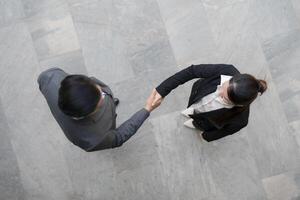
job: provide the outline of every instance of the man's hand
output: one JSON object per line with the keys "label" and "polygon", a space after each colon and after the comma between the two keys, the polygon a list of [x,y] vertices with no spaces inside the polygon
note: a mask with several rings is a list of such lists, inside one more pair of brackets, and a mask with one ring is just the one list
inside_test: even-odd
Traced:
{"label": "man's hand", "polygon": [[152,105],[156,105],[154,104],[159,103],[160,104],[163,100],[162,96],[158,93],[156,89],[154,89],[155,93],[155,97],[153,102]]}
{"label": "man's hand", "polygon": [[145,106],[145,109],[149,111],[150,112],[152,111],[160,105],[162,101],[162,98],[158,99],[160,98],[156,98],[157,93],[160,96],[154,88],[151,94],[148,98]]}

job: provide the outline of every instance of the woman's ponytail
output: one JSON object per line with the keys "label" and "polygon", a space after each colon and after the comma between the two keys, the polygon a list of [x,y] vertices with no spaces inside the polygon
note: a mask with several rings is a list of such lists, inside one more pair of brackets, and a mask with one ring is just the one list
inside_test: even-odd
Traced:
{"label": "woman's ponytail", "polygon": [[257,79],[253,76],[249,74],[236,74],[229,80],[229,85],[227,89],[228,96],[231,102],[237,106],[233,107],[230,111],[226,113],[221,116],[218,116],[214,119],[216,123],[223,124],[228,120],[235,116],[239,113],[241,113],[248,109],[249,109],[249,105],[257,98],[258,94],[262,95],[267,89],[267,83],[265,80]]}
{"label": "woman's ponytail", "polygon": [[259,80],[261,79],[257,80],[258,86],[259,86],[258,89],[258,94],[259,92],[261,96],[267,89],[267,82],[264,80]]}

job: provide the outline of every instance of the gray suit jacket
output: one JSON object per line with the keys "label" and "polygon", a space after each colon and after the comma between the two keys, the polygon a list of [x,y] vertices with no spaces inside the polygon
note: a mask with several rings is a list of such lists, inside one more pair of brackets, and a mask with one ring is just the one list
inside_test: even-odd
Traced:
{"label": "gray suit jacket", "polygon": [[150,114],[146,109],[142,109],[134,114],[132,117],[116,128],[116,111],[113,99],[113,94],[110,88],[105,84],[99,80],[93,77],[91,77],[102,89],[107,94],[104,99],[103,107],[98,112],[87,118],[76,120],[64,114],[58,107],[58,93],[61,81],[69,74],[58,68],[51,68],[41,73],[38,78],[39,88],[46,100],[48,104],[52,114],[68,139],[74,144],[88,152],[110,148],[119,147],[133,135],[134,135],[144,121],[148,118]]}

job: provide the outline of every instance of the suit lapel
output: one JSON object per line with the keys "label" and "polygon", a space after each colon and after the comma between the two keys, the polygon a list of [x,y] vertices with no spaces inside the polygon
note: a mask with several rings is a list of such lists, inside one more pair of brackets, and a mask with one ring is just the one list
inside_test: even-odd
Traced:
{"label": "suit lapel", "polygon": [[219,85],[221,80],[220,76],[217,76],[209,80],[202,80],[200,79],[198,83],[197,82],[194,84],[197,84],[196,86],[192,91],[189,101],[188,107],[195,103],[207,95],[216,91],[217,89],[217,85]]}
{"label": "suit lapel", "polygon": [[[189,105],[189,106],[197,102],[204,97],[216,91],[217,90],[217,86],[221,83],[221,77],[219,76],[215,77],[213,79],[206,82],[201,82],[198,87],[199,88],[195,88],[191,95],[196,95],[194,96],[195,97],[190,100],[192,100]],[[219,108],[221,109],[214,110],[207,112],[199,113],[195,113],[190,117],[196,120],[204,117],[205,118],[212,122],[216,126],[220,128],[223,125],[216,124],[212,121],[211,120],[216,116],[221,116],[232,109],[233,108]]]}

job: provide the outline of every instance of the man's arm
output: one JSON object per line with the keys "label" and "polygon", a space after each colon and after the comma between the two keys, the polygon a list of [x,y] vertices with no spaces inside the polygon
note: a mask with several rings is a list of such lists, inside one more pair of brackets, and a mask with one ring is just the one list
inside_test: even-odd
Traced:
{"label": "man's arm", "polygon": [[150,112],[143,108],[134,114],[131,118],[127,120],[118,127],[117,129],[111,130],[107,133],[106,134],[105,138],[100,143],[95,146],[91,148],[86,150],[86,151],[90,152],[95,151],[111,148],[114,148],[119,147],[124,143],[131,137],[134,135],[144,122],[149,116]]}
{"label": "man's arm", "polygon": [[199,65],[192,65],[178,72],[161,83],[156,89],[157,91],[161,96],[163,98],[166,96],[174,89],[190,80],[197,78],[207,78],[220,74],[226,74],[227,71],[232,71],[234,70],[238,72],[238,71],[235,67],[231,65],[219,64],[201,64]]}
{"label": "man's arm", "polygon": [[114,148],[119,147],[134,135],[144,122],[150,115],[151,112],[160,105],[161,101],[158,101],[153,104],[154,99],[156,92],[154,89],[151,94],[147,100],[147,102],[144,108],[135,113],[132,117],[119,126],[117,129],[113,130],[106,134],[106,135],[103,142],[102,140],[101,143],[92,148],[86,151],[95,151],[110,148]]}
{"label": "man's arm", "polygon": [[149,117],[150,113],[151,112],[161,104],[161,101],[157,101],[154,103],[156,93],[157,93],[155,89],[154,88],[151,94],[148,98],[145,107],[133,115],[132,117],[117,128],[116,137],[116,147],[120,146],[125,142],[133,135],[136,133],[136,132],[147,118]]}
{"label": "man's arm", "polygon": [[116,143],[114,147],[118,147],[120,146],[127,141],[130,137],[134,135],[144,122],[150,115],[150,112],[144,108],[134,114],[133,116],[118,127],[116,133]]}
{"label": "man's arm", "polygon": [[119,147],[124,143],[131,137],[134,135],[144,122],[149,116],[150,112],[143,108],[137,112],[129,119],[119,126],[117,129],[111,130],[107,133],[106,134],[105,138],[100,143],[95,146],[91,148],[86,150],[87,151],[89,152],[101,150],[110,148],[114,148]]}

